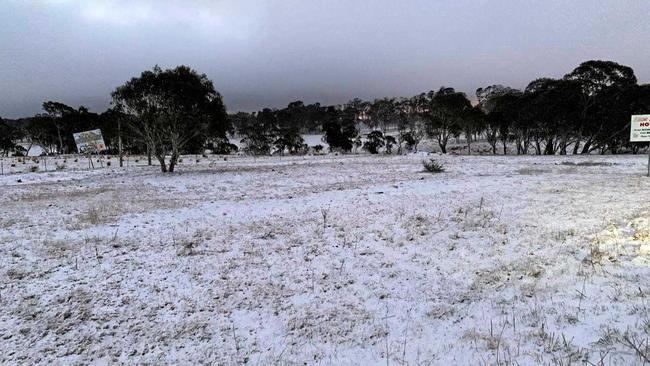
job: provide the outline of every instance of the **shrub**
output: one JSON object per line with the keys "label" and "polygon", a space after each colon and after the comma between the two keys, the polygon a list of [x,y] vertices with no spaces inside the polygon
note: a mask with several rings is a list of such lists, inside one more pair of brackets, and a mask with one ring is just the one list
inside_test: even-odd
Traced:
{"label": "shrub", "polygon": [[31,166],[30,169],[31,172],[38,172],[39,170],[39,166]]}
{"label": "shrub", "polygon": [[433,173],[440,173],[445,171],[444,166],[443,164],[438,162],[434,159],[429,159],[431,160],[424,160],[422,163],[426,171]]}
{"label": "shrub", "polygon": [[324,147],[323,145],[319,144],[312,146],[312,148],[315,154],[319,154],[323,151]]}

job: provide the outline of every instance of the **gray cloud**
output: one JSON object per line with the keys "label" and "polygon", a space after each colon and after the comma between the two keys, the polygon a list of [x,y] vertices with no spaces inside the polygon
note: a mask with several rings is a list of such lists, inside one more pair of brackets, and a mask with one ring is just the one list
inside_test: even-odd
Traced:
{"label": "gray cloud", "polygon": [[0,6],[0,116],[15,117],[39,112],[42,101],[50,99],[62,101],[73,106],[85,105],[98,112],[108,106],[110,92],[123,82],[156,64],[166,67],[187,64],[208,75],[222,93],[230,110],[252,110],[267,106],[282,106],[298,98],[308,102],[341,103],[353,97],[408,96],[443,85],[452,86],[471,95],[477,87],[497,83],[520,87],[538,76],[559,77],[586,59],[610,59],[632,66],[641,82],[650,81],[650,48],[650,23],[644,19],[650,12],[650,3],[641,0],[577,1],[459,0],[455,1],[321,0],[251,0],[191,1],[119,0],[115,1],[71,0],[5,0]]}

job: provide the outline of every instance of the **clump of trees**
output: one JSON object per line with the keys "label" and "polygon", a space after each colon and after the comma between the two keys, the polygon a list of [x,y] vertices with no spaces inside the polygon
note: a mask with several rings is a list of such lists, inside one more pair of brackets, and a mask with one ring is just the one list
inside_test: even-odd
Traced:
{"label": "clump of trees", "polygon": [[310,133],[314,134],[323,133],[323,141],[327,143],[332,151],[350,152],[354,145],[353,141],[359,133],[356,127],[356,111],[351,107],[322,106],[318,104],[306,105],[300,100],[289,104],[285,109],[274,109],[266,108],[258,112],[249,113],[239,112],[230,116],[231,122],[239,134],[243,137],[241,141],[245,146],[246,151],[255,155],[286,154],[302,154],[307,153],[309,148],[305,143],[302,134]]}
{"label": "clump of trees", "polygon": [[94,113],[82,106],[76,108],[54,101],[43,102],[43,113],[16,120],[0,120],[0,152],[4,155],[21,150],[19,141],[27,154],[34,144],[42,145],[48,153],[71,153],[76,151],[72,133],[100,128],[110,154],[117,152],[120,136],[123,150],[132,154],[145,154],[158,160],[162,171],[174,171],[181,153],[202,153],[207,147],[216,153],[227,154],[238,150],[228,136],[239,135],[245,151],[250,154],[263,155],[303,154],[310,151],[302,136],[306,134],[321,134],[332,152],[356,152],[361,148],[372,154],[415,152],[425,136],[432,139],[443,153],[448,152],[451,139],[464,138],[469,152],[473,141],[486,140],[492,154],[573,154],[637,152],[648,144],[629,142],[630,115],[650,113],[650,84],[639,85],[632,68],[610,61],[591,60],[584,62],[560,79],[540,78],[532,81],[522,90],[500,85],[491,85],[476,90],[476,104],[472,104],[465,94],[447,86],[406,98],[382,98],[371,101],[354,99],[340,106],[324,106],[296,101],[281,109],[266,108],[254,113],[239,112],[228,115],[221,96],[207,76],[185,66],[164,70],[157,66],[126,82],[112,93],[112,107],[102,113]]}
{"label": "clump of trees", "polygon": [[[266,108],[261,111],[256,113],[246,113],[240,112],[230,117],[233,125],[237,126],[237,131],[244,137],[241,141],[245,146],[245,150],[249,153],[256,155],[268,155],[273,153],[277,153],[283,156],[287,152],[291,154],[297,154],[306,152],[308,148],[295,121],[296,115],[284,110],[280,111]],[[302,109],[293,103],[288,108],[295,109]]]}
{"label": "clump of trees", "polygon": [[479,106],[486,116],[486,121],[483,127],[486,138],[492,146],[492,152],[497,153],[496,144],[501,141],[504,154],[508,153],[508,143],[514,143],[517,154],[586,154],[594,152],[617,154],[625,150],[637,152],[641,144],[629,142],[630,114],[650,113],[650,86],[639,85],[632,69],[614,62],[591,60],[583,63],[560,79],[541,78],[533,81],[522,91],[496,85],[476,90]]}

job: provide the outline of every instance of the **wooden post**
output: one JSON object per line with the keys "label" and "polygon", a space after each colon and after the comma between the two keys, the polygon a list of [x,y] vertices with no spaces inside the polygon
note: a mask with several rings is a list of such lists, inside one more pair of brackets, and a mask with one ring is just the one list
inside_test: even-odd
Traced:
{"label": "wooden post", "polygon": [[119,162],[119,166],[122,167],[123,167],[123,154],[122,147],[121,128],[121,117],[118,117],[118,142]]}

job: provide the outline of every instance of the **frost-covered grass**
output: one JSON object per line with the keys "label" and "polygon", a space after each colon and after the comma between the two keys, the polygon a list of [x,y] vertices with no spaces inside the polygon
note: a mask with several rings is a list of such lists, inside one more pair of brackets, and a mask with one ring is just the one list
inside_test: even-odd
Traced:
{"label": "frost-covered grass", "polygon": [[0,176],[0,307],[0,364],[275,364],[388,365],[509,364],[529,365],[606,364],[641,364],[650,327],[647,304],[650,293],[650,218],[645,156],[589,157],[435,156],[446,168],[445,174],[428,174],[422,168],[423,155],[403,156],[342,156],[251,158],[186,158],[178,173],[161,175],[156,167],[136,166],[90,170],[81,166]]}

